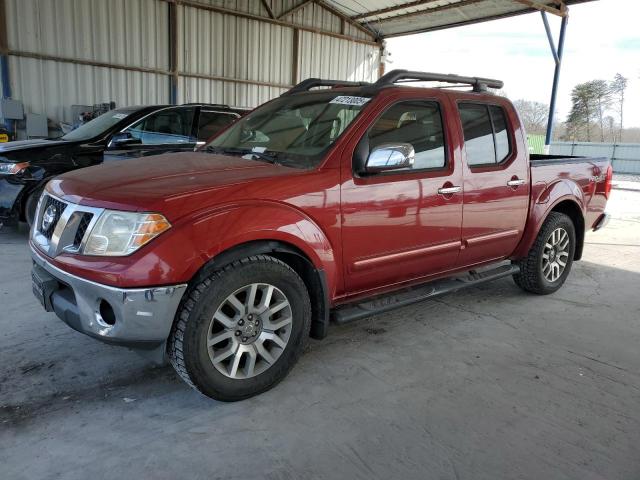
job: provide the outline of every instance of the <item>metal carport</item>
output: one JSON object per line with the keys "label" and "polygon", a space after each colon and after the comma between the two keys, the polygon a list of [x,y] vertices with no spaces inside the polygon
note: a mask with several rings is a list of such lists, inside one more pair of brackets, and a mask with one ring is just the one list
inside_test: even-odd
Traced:
{"label": "metal carport", "polygon": [[[119,106],[136,104],[206,102],[252,107],[280,94],[292,85],[307,77],[329,77],[342,80],[373,81],[384,72],[384,38],[449,28],[538,11],[542,13],[556,65],[550,112],[553,114],[569,5],[591,0],[409,0],[126,0],[87,1],[83,0],[0,0],[0,78],[3,96],[21,100],[27,111],[46,114],[51,119],[70,122],[70,105],[99,103],[114,100]],[[547,13],[563,17],[559,45],[555,47],[546,18]],[[550,120],[546,143],[552,134]]]}
{"label": "metal carport", "polygon": [[[376,32],[377,38],[385,38],[427,32],[511,17],[517,15],[540,11],[555,65],[555,69],[550,101],[548,122],[545,140],[545,149],[547,153],[552,139],[554,114],[563,53],[564,42],[569,13],[568,6],[593,0],[559,0],[553,1],[523,0],[434,0],[388,1],[378,0],[363,2],[356,0],[326,0],[347,15],[349,19]],[[547,18],[547,13],[562,17],[560,31],[557,45],[555,44]]]}

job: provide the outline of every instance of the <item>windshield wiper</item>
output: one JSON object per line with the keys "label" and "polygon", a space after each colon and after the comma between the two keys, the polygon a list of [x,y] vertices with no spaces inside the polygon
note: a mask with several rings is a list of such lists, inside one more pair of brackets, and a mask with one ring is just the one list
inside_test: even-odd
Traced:
{"label": "windshield wiper", "polygon": [[227,148],[216,146],[208,146],[204,150],[210,153],[220,154],[235,155],[242,155],[240,156],[250,155],[257,158],[268,162],[274,164],[278,164],[277,155],[275,154],[269,154],[252,150],[236,148]]}
{"label": "windshield wiper", "polygon": [[277,164],[278,163],[276,155],[269,154],[262,152],[251,151],[247,151],[246,154],[255,156],[261,159],[273,164]]}

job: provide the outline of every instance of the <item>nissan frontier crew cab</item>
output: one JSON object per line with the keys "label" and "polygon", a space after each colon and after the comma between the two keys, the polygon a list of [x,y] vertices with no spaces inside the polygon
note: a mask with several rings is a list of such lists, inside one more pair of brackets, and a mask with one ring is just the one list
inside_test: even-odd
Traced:
{"label": "nissan frontier crew cab", "polygon": [[[167,357],[184,381],[207,396],[226,401],[243,399],[271,388],[288,373],[303,350],[308,337],[324,338],[330,321],[345,322],[497,278],[511,276],[522,289],[537,294],[552,294],[564,284],[574,260],[581,258],[586,230],[606,225],[605,206],[610,192],[612,171],[607,159],[529,155],[524,129],[511,102],[487,91],[503,85],[498,80],[393,70],[372,84],[308,79],[234,123],[197,152],[167,154],[128,162],[126,170],[115,162],[68,173],[49,181],[39,201],[30,239],[33,261],[33,291],[42,304],[73,328],[102,341],[136,348],[160,360]],[[437,89],[406,86],[410,81],[438,81]],[[469,91],[441,88],[446,85],[469,86]]]}

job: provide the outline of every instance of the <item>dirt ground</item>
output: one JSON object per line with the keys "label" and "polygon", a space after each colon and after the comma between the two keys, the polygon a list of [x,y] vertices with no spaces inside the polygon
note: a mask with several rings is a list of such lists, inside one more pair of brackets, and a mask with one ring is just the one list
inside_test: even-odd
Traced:
{"label": "dirt ground", "polygon": [[332,326],[328,339],[312,342],[309,350],[285,381],[270,392],[240,403],[224,404],[207,399],[184,385],[169,367],[152,367],[132,351],[103,344],[71,330],[52,314],[44,313],[31,292],[26,229],[3,229],[0,238],[0,479],[156,479],[336,479],[638,479],[640,470],[640,192],[615,190],[609,207],[614,219],[604,231],[588,234],[583,261],[576,263],[566,285],[554,295],[543,297],[524,294],[509,278],[344,326]]}

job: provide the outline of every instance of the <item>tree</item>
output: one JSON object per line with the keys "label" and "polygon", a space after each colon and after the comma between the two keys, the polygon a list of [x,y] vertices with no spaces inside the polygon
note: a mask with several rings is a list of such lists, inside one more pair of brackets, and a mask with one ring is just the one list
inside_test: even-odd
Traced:
{"label": "tree", "polygon": [[607,128],[607,132],[608,136],[611,140],[611,141],[615,143],[616,141],[617,126],[615,122],[615,118],[611,115],[607,115],[604,119],[604,122]]}
{"label": "tree", "polygon": [[593,87],[592,82],[586,82],[577,85],[572,89],[571,98],[572,105],[570,113],[567,120],[567,134],[575,139],[581,138],[583,131],[586,135],[586,140],[591,142],[591,124],[595,117],[596,113],[594,106],[596,100],[596,96]]}
{"label": "tree", "polygon": [[[610,85],[610,91],[612,96],[612,100],[615,104],[619,120],[619,132],[617,141],[621,141],[623,129],[624,127],[623,120],[625,93],[628,83],[628,79],[623,76],[619,73],[617,73]],[[616,141],[614,137],[614,142]]]}
{"label": "tree", "polygon": [[521,99],[514,101],[514,105],[519,113],[527,132],[540,134],[545,132],[548,119],[548,106],[540,102]]}
{"label": "tree", "polygon": [[604,118],[606,110],[610,107],[611,101],[611,92],[608,83],[604,80],[592,80],[594,81],[587,82],[592,92],[595,102],[596,113],[600,129],[600,137],[601,142],[605,142],[604,133]]}

